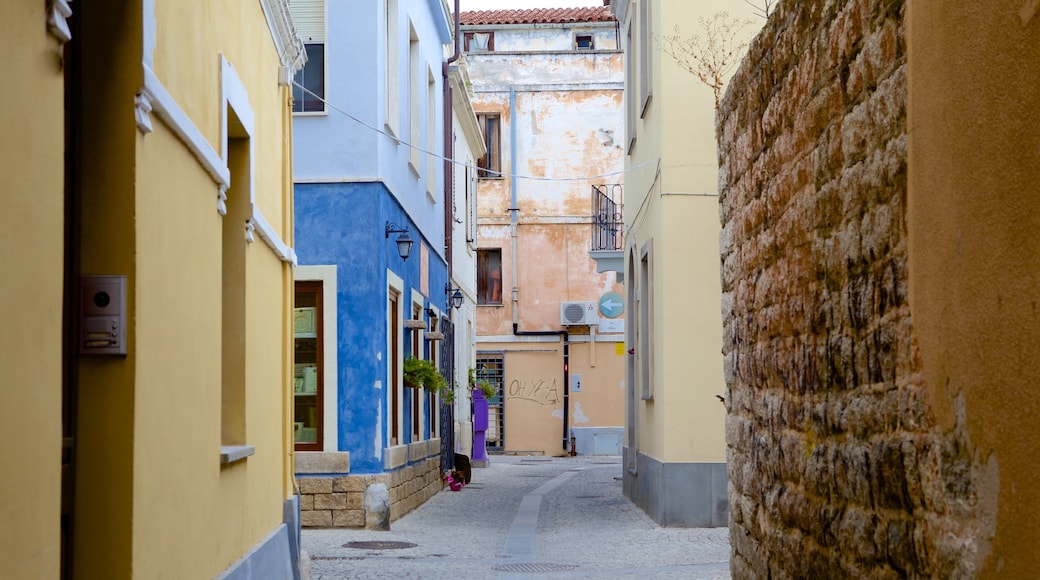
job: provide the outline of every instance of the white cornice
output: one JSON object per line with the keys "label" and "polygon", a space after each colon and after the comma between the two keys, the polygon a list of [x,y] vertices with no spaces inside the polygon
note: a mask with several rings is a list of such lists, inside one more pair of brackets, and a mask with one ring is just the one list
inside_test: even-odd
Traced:
{"label": "white cornice", "polygon": [[47,5],[47,23],[49,32],[61,43],[63,44],[71,40],[71,32],[67,20],[72,15],[72,11],[69,5],[70,0],[48,0]]}
{"label": "white cornice", "polygon": [[252,216],[248,223],[252,228],[276,255],[284,262],[290,263],[295,266],[297,263],[297,256],[294,250],[285,243],[263,215],[259,208],[254,204],[252,207]]}
{"label": "white cornice", "polygon": [[144,70],[144,85],[137,95],[135,112],[139,129],[144,133],[151,132],[152,128],[147,116],[151,112],[157,113],[164,122],[188,148],[222,191],[228,189],[230,181],[230,173],[225,163],[184,111],[180,107],[174,99],[151,70],[145,65]]}
{"label": "white cornice", "polygon": [[475,158],[483,157],[486,152],[486,147],[471,101],[468,86],[468,76],[464,67],[452,66],[449,69],[449,82],[452,89],[453,109],[473,154]]}
{"label": "white cornice", "polygon": [[306,60],[306,54],[303,41],[297,33],[292,23],[287,0],[260,0],[270,30],[282,65],[289,71],[289,81],[294,73],[302,68]]}

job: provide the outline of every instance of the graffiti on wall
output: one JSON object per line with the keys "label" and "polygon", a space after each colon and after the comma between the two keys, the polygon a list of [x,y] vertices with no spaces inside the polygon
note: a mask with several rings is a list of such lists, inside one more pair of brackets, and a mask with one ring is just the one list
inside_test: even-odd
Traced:
{"label": "graffiti on wall", "polygon": [[554,406],[558,404],[561,399],[558,391],[556,378],[549,377],[538,379],[513,379],[508,386],[507,397],[511,399],[530,401],[541,405]]}

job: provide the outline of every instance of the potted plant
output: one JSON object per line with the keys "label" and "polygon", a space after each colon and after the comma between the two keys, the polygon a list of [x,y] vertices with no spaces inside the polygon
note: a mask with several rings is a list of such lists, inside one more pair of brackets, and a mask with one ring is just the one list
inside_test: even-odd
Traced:
{"label": "potted plant", "polygon": [[440,391],[447,385],[447,381],[430,361],[424,359],[408,358],[404,360],[404,367],[403,371],[404,379],[404,384],[409,387],[416,388],[421,387],[433,391]]}
{"label": "potted plant", "polygon": [[482,393],[485,399],[491,399],[497,395],[497,390],[492,386],[488,380],[484,379],[476,380],[476,372],[474,368],[469,368],[468,373],[469,387],[471,390],[480,390]]}

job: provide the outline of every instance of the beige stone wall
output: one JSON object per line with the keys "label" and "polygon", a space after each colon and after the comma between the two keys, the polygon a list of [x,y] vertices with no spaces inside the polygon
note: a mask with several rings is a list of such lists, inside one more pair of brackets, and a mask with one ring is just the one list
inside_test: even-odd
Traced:
{"label": "beige stone wall", "polygon": [[413,464],[399,468],[387,474],[369,475],[349,475],[338,477],[299,477],[298,481],[301,497],[301,522],[303,527],[365,527],[364,493],[368,486],[383,483],[388,486],[392,521],[398,519],[424,503],[443,489],[444,483],[440,473],[440,456],[433,456]]}
{"label": "beige stone wall", "polygon": [[942,429],[935,420],[922,372],[909,299],[907,203],[907,69],[904,1],[898,0],[784,2],[770,19],[729,88],[719,113],[723,301],[732,568],[734,577],[960,577],[972,575],[980,545],[978,467],[962,421]]}

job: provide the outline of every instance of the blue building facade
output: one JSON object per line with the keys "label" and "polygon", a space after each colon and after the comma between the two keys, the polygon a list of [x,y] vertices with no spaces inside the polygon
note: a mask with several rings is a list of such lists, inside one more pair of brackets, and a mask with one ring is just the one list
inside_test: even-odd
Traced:
{"label": "blue building facade", "polygon": [[[371,2],[294,1],[294,22],[307,47],[309,60],[294,82],[294,199],[298,311],[302,324],[298,339],[297,349],[296,472],[304,498],[303,525],[364,525],[359,498],[320,497],[334,480],[337,493],[362,493],[360,486],[343,482],[356,478],[388,485],[392,517],[399,517],[440,489],[440,405],[435,395],[403,386],[402,367],[405,357],[423,358],[441,364],[439,331],[447,321],[448,264],[445,257],[444,132],[444,61],[452,43],[453,21],[445,0],[379,0]],[[407,259],[399,254],[397,241],[403,234],[414,242]],[[423,479],[423,486],[407,485],[405,473]],[[418,488],[422,498],[407,497],[403,490]],[[315,508],[307,514],[309,491]],[[300,401],[317,398],[315,407]],[[308,327],[314,311],[319,322]]]}

